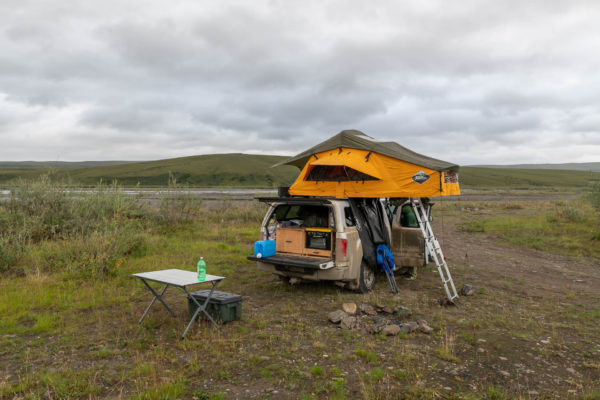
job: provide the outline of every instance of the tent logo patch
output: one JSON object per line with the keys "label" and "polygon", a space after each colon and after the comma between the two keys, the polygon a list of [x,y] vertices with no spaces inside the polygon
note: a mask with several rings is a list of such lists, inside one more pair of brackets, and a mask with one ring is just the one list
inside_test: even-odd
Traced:
{"label": "tent logo patch", "polygon": [[429,180],[430,176],[423,171],[419,171],[419,172],[412,176],[412,180],[417,183],[420,184],[422,184],[428,180]]}

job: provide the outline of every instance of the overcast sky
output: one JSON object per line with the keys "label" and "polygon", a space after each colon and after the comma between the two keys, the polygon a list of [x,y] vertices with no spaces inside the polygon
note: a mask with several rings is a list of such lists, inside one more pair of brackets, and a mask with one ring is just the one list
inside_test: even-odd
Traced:
{"label": "overcast sky", "polygon": [[579,162],[600,161],[600,2],[564,0],[416,1],[153,1],[105,0],[101,1],[3,0],[0,4],[0,160],[147,160],[210,153],[239,152],[293,155],[345,129],[358,129],[378,139],[395,141],[415,151],[460,164],[489,164]]}

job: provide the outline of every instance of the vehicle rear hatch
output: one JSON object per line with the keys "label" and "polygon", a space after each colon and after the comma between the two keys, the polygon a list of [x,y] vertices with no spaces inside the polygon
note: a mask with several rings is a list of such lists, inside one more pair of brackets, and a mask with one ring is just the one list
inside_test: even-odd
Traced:
{"label": "vehicle rear hatch", "polygon": [[275,209],[267,221],[266,226],[262,227],[265,237],[276,242],[276,252],[275,256],[259,258],[254,256],[248,256],[248,260],[268,263],[280,266],[286,266],[317,270],[329,269],[334,266],[335,221],[330,201],[326,199],[302,198],[258,198],[259,201],[271,204]]}

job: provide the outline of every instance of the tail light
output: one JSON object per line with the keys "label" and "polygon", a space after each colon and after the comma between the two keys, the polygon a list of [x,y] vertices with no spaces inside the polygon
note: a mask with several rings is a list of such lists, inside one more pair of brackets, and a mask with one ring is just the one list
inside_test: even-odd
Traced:
{"label": "tail light", "polygon": [[337,239],[336,240],[336,253],[341,257],[347,257],[347,241],[348,240],[339,238]]}

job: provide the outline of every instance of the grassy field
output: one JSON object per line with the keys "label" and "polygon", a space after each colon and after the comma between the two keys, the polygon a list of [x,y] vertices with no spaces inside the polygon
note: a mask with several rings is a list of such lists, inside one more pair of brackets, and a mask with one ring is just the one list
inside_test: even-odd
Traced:
{"label": "grassy field", "polygon": [[[600,247],[597,211],[582,199],[566,200],[462,201],[442,202],[434,207],[434,224],[458,285],[471,282],[478,289],[473,297],[460,297],[457,308],[441,308],[436,301],[442,294],[438,275],[424,267],[415,281],[398,280],[400,294],[391,294],[383,277],[379,277],[374,291],[361,296],[326,283],[289,286],[247,262],[265,206],[251,202],[202,202],[181,195],[150,206],[122,196],[116,187],[75,199],[63,196],[61,189],[48,182],[36,183],[11,202],[0,203],[3,219],[3,271],[0,283],[0,398],[41,398],[224,399],[248,398],[331,399],[522,399],[545,398],[600,399]],[[178,316],[173,319],[161,306],[155,306],[142,325],[136,324],[151,296],[130,273],[167,268],[193,269],[200,255],[208,262],[208,272],[228,277],[219,289],[243,295],[243,319],[217,328],[199,322],[184,341],[178,339],[185,325],[187,310],[185,296],[173,289],[164,296]],[[359,330],[343,330],[327,322],[327,314],[348,302],[410,307],[414,319],[424,318],[435,329],[431,335],[416,333],[388,337]],[[53,196],[35,196],[54,187]],[[15,236],[21,239],[21,248],[14,243]]]}
{"label": "grassy field", "polygon": [[[197,187],[267,187],[288,186],[297,178],[299,172],[297,168],[288,166],[269,168],[274,164],[286,158],[279,156],[271,156],[236,154],[215,154],[117,165],[107,165],[84,168],[65,168],[57,164],[53,175],[60,179],[69,179],[73,185],[94,186],[101,182],[112,182],[116,179],[121,185],[151,187],[166,186],[173,177],[179,183]],[[531,189],[566,188],[586,188],[592,183],[600,181],[600,172],[566,170],[495,168],[464,167],[459,170],[462,188],[527,188]],[[9,182],[19,178],[31,179],[46,173],[47,169],[32,169],[30,164],[21,165],[15,164],[8,168],[0,163],[0,184]]]}

